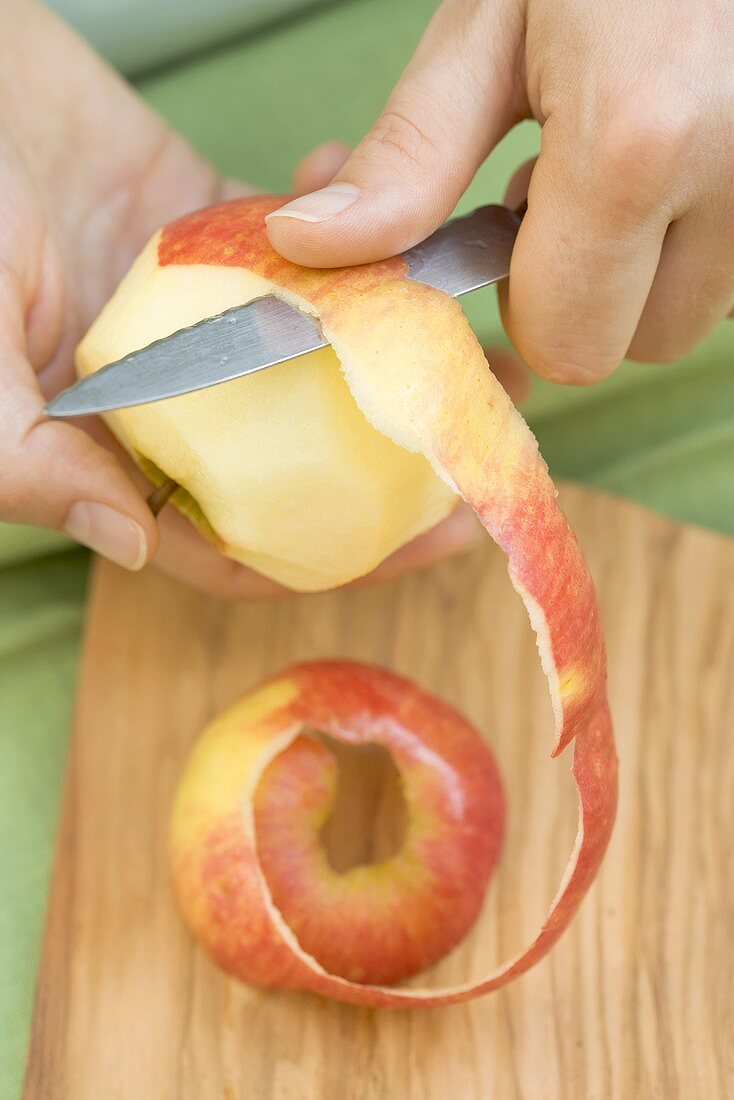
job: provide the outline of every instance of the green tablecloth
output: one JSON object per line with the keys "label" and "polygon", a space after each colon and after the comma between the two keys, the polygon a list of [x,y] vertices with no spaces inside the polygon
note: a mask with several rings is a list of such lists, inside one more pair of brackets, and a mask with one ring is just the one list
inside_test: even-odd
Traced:
{"label": "green tablecloth", "polygon": [[[0,1096],[16,1096],[21,1079],[75,673],[88,562],[86,555],[46,532],[0,527],[0,826],[3,836],[0,854]],[[223,169],[271,190],[286,190],[293,162],[315,144],[333,137],[354,142],[374,118],[434,5],[430,0],[355,0],[342,6],[329,7],[144,81],[142,93]],[[610,381],[589,390],[563,390],[538,383],[526,410],[554,473],[614,490],[684,519],[734,533],[734,326],[723,325],[687,360],[673,367],[627,365]],[[515,130],[482,170],[465,201],[467,206],[500,196],[512,166],[535,150],[538,132],[529,123]],[[466,306],[483,339],[501,339],[493,297],[482,291]]]}

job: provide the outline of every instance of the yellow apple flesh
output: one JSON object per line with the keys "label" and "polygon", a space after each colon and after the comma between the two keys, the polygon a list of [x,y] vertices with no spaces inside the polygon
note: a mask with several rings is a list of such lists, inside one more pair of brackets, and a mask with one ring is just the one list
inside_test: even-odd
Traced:
{"label": "yellow apple flesh", "polygon": [[[228,556],[295,590],[322,590],[343,584],[372,570],[392,552],[448,515],[458,501],[455,493],[434,471],[423,455],[407,451],[371,425],[353,399],[333,349],[328,348],[256,374],[189,395],[113,413],[105,418],[119,439],[153,482],[173,478],[185,491],[175,493],[174,502]],[[240,266],[159,264],[160,232],[151,240],[77,349],[77,368],[82,376],[191,324],[270,292],[265,279]],[[399,349],[394,369],[399,370]]]}

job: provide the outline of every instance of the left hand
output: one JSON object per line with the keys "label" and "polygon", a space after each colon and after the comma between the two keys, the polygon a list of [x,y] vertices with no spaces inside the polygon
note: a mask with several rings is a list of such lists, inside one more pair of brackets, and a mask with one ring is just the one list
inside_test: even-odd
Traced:
{"label": "left hand", "polygon": [[[254,190],[218,174],[53,14],[31,0],[4,0],[4,37],[0,44],[0,178],[3,182],[4,218],[0,217],[0,317],[7,318],[0,334],[0,470],[0,518],[62,529],[80,485],[86,501],[101,503],[138,533],[144,552],[134,556],[127,545],[117,545],[115,522],[100,525],[85,541],[95,549],[135,569],[152,557],[157,565],[191,585],[227,598],[272,596],[284,589],[216,552],[174,508],[165,508],[156,525],[142,500],[152,489],[98,418],[72,423],[46,421],[41,414],[44,403],[74,380],[73,349],[151,234],[161,225],[191,210]],[[461,510],[382,564],[371,579],[379,580],[429,563],[472,544],[475,534],[474,520]],[[301,164],[294,180],[298,192],[320,187],[334,175],[348,153],[341,145],[319,149]]]}

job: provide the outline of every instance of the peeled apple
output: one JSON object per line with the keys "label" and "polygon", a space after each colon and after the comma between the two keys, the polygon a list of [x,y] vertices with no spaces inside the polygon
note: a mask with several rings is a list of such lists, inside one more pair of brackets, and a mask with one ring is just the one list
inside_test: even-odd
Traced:
{"label": "peeled apple", "polygon": [[[306,591],[332,588],[368,573],[395,550],[448,515],[457,504],[457,495],[415,446],[405,449],[371,423],[354,399],[335,352],[329,347],[251,376],[163,402],[117,411],[105,417],[111,428],[141,468],[157,483],[172,477],[181,487],[172,500],[226,555],[292,589]],[[180,237],[172,225],[153,237],[77,349],[77,370],[82,376],[183,327],[274,291],[272,282],[245,262],[228,263],[243,246],[259,207],[248,201],[218,207],[194,216],[199,221]],[[402,353],[396,347],[394,363],[398,369]]]}
{"label": "peeled apple", "polygon": [[[210,952],[230,972],[259,984],[306,989],[354,1002],[382,1005],[446,1004],[488,992],[521,973],[546,953],[564,929],[596,873],[609,839],[616,807],[617,765],[607,700],[604,641],[592,580],[532,434],[493,375],[457,301],[412,279],[400,257],[356,268],[312,270],[291,265],[271,249],[263,218],[285,200],[261,196],[225,203],[185,216],[155,234],[78,349],[78,370],[84,375],[179,328],[260,296],[272,293],[317,319],[332,348],[202,392],[110,414],[109,425],[153,481],[172,478],[182,486],[173,500],[224,553],[295,589],[312,590],[336,586],[369,571],[392,551],[448,514],[462,497],[508,557],[510,579],[528,610],[551,694],[556,726],[553,756],[574,742],[572,771],[579,797],[579,830],[570,861],[545,924],[529,948],[485,978],[445,990],[396,989],[381,983],[402,976],[400,968],[371,982],[369,961],[319,959],[319,945],[346,934],[337,906],[311,907],[317,934],[297,933],[298,881],[308,884],[317,872],[311,847],[295,872],[283,869],[294,836],[311,828],[295,814],[290,839],[277,839],[280,814],[262,811],[269,790],[291,791],[304,773],[303,799],[317,787],[329,801],[329,757],[302,744],[309,730],[320,729],[339,739],[384,739],[385,727],[409,719],[412,735],[431,745],[435,732],[413,686],[351,665],[301,666],[266,685],[214,723],[195,750],[177,799],[172,834],[173,878],[186,919]],[[491,835],[501,834],[499,795],[485,792],[493,801]],[[418,789],[415,812],[430,808],[430,792]],[[448,721],[439,740],[450,747],[456,724]],[[470,786],[472,769],[457,766],[457,782]],[[454,883],[454,901],[461,903],[464,888]],[[366,890],[360,904],[378,904]]]}

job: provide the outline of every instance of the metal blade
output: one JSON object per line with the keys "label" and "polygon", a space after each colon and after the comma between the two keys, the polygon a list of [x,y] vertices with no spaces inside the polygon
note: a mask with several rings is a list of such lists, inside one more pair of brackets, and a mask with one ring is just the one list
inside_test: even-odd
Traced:
{"label": "metal blade", "polygon": [[[327,346],[314,321],[278,299],[265,297],[185,328],[91,374],[58,395],[44,410],[49,417],[69,417],[103,412],[169,398],[208,387],[270,367]],[[419,245],[403,253],[410,277],[455,296],[497,282],[508,275],[512,250],[522,215],[501,206],[486,206],[447,223]]]}
{"label": "metal blade", "polygon": [[423,242],[402,254],[408,264],[410,276],[415,280],[426,283],[453,296],[458,296],[499,281],[509,275],[511,255],[523,214],[499,205],[488,205],[477,209],[465,216],[454,218],[441,227]]}
{"label": "metal blade", "polygon": [[87,376],[58,395],[46,408],[46,416],[67,417],[99,413],[173,397],[228,381],[275,365],[327,345],[314,322],[279,299],[268,297],[237,307],[159,340]]}

